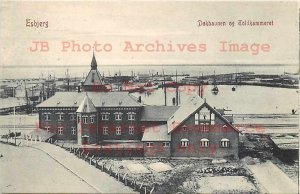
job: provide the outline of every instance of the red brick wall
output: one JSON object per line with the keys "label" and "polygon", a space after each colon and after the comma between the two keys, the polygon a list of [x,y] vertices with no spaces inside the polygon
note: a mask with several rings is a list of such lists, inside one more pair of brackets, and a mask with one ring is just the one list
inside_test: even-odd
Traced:
{"label": "red brick wall", "polygon": [[[238,132],[233,129],[232,127],[228,126],[226,131],[223,130],[223,126],[226,123],[220,119],[216,117],[215,121],[215,125],[211,125],[208,132],[204,132],[200,130],[200,125],[195,125],[194,114],[181,125],[174,131],[172,133],[171,151],[171,155],[175,157],[224,157],[232,155],[238,159],[238,148],[239,136]],[[230,140],[230,148],[224,148],[220,147],[220,141],[222,138],[226,138]],[[207,138],[210,142],[209,148],[200,148],[200,140],[203,138]],[[184,138],[189,139],[189,147],[184,148],[180,147],[180,140]],[[187,130],[185,132],[182,128],[183,124],[187,126]]]}

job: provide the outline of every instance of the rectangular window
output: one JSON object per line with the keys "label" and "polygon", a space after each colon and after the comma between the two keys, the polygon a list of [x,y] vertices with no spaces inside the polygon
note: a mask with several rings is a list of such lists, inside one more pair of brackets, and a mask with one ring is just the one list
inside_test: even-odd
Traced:
{"label": "rectangular window", "polygon": [[195,115],[195,125],[199,125],[199,114],[197,112]]}
{"label": "rectangular window", "polygon": [[90,118],[90,122],[93,123],[94,123],[94,116],[91,116]]}
{"label": "rectangular window", "polygon": [[101,128],[103,129],[103,135],[108,135],[108,128],[109,127],[105,126]]}
{"label": "rectangular window", "polygon": [[102,116],[102,120],[109,120],[109,113],[103,113]]}
{"label": "rectangular window", "polygon": [[71,133],[72,135],[76,135],[76,128],[75,127],[71,127]]}
{"label": "rectangular window", "polygon": [[77,120],[79,124],[81,120],[80,116],[77,116]]}
{"label": "rectangular window", "polygon": [[87,117],[83,117],[83,123],[85,124],[89,123],[87,121]]}
{"label": "rectangular window", "polygon": [[202,140],[201,142],[200,140],[200,147],[209,147],[209,141]]}
{"label": "rectangular window", "polygon": [[128,120],[135,120],[135,113],[133,112],[129,112],[128,115]]}
{"label": "rectangular window", "polygon": [[121,135],[121,126],[117,126],[116,129],[116,135]]}
{"label": "rectangular window", "polygon": [[129,134],[132,135],[134,134],[134,126],[129,126]]}
{"label": "rectangular window", "polygon": [[119,120],[118,121],[122,120],[122,113],[115,113],[115,120]]}
{"label": "rectangular window", "polygon": [[59,135],[63,135],[63,127],[58,127],[58,133]]}
{"label": "rectangular window", "polygon": [[153,147],[154,143],[152,142],[147,142],[146,145],[146,147]]}
{"label": "rectangular window", "polygon": [[182,139],[180,143],[180,147],[188,147],[189,145],[189,140],[185,139]]}
{"label": "rectangular window", "polygon": [[44,115],[44,120],[46,121],[50,121],[50,114],[48,113]]}
{"label": "rectangular window", "polygon": [[214,125],[215,123],[215,114],[213,112],[211,115],[211,124]]}
{"label": "rectangular window", "polygon": [[64,120],[64,115],[62,114],[58,114],[58,120],[60,121]]}
{"label": "rectangular window", "polygon": [[170,142],[163,142],[163,147],[170,147]]}
{"label": "rectangular window", "polygon": [[70,116],[70,120],[73,121],[75,120],[75,114],[71,114]]}

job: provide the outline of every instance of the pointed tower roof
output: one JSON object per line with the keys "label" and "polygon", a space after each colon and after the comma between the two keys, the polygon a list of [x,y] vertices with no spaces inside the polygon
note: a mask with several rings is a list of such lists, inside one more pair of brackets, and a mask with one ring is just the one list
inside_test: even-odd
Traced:
{"label": "pointed tower roof", "polygon": [[86,95],[78,108],[76,112],[83,113],[93,113],[97,112],[97,111],[93,103],[89,97],[87,95],[86,93]]}
{"label": "pointed tower roof", "polygon": [[93,51],[93,55],[91,63],[91,70],[97,70],[97,62]]}
{"label": "pointed tower roof", "polygon": [[99,86],[104,84],[103,79],[100,73],[97,68],[97,64],[94,52],[93,51],[93,55],[91,63],[91,69],[85,79],[83,83],[83,86]]}

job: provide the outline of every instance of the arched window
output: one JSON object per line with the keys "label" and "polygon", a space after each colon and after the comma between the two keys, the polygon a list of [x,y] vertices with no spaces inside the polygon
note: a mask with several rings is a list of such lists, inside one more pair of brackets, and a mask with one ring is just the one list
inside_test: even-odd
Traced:
{"label": "arched window", "polygon": [[227,125],[223,125],[223,132],[227,132],[227,127],[228,129]]}
{"label": "arched window", "polygon": [[200,147],[209,147],[209,140],[205,138],[204,138],[200,140]]}
{"label": "arched window", "polygon": [[180,144],[181,147],[188,147],[189,145],[189,140],[187,139],[181,139]]}
{"label": "arched window", "polygon": [[222,138],[220,142],[220,147],[226,148],[230,146],[230,140],[226,138]]}

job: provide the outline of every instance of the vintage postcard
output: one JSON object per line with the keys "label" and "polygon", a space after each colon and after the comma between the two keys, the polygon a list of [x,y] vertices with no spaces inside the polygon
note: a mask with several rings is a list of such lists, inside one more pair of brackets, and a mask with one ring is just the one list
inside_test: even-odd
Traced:
{"label": "vintage postcard", "polygon": [[0,1],[0,192],[5,193],[141,193],[145,194],[178,193],[299,193],[299,6],[298,1],[8,1]]}

